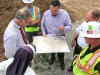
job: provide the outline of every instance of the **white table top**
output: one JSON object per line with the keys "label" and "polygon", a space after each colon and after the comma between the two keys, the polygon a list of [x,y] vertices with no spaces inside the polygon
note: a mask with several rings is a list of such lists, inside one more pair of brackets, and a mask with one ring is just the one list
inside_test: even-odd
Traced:
{"label": "white table top", "polygon": [[48,37],[40,36],[34,36],[33,39],[33,45],[37,46],[36,47],[36,53],[57,53],[66,52],[70,52],[69,48],[66,41],[64,36],[46,36]]}

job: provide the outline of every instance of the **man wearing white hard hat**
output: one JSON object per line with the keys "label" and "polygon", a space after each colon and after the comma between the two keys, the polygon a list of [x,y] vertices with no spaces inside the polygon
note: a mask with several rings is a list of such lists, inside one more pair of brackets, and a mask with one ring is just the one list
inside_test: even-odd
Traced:
{"label": "man wearing white hard hat", "polygon": [[90,44],[84,48],[76,59],[74,60],[73,65],[73,71],[74,75],[100,75],[100,23],[92,21],[93,22],[89,22],[85,25],[84,26],[81,30],[81,31],[80,35],[84,37],[87,44]]}
{"label": "man wearing white hard hat", "polygon": [[21,0],[28,5],[25,6],[25,10],[26,9],[31,13],[32,17],[32,22],[31,20],[30,24],[28,24],[25,28],[26,35],[29,43],[32,43],[33,39],[32,40],[32,36],[38,36],[39,34],[39,29],[40,15],[40,11],[38,7],[34,6],[33,5],[34,0]]}
{"label": "man wearing white hard hat", "polygon": [[72,63],[76,57],[81,51],[83,47],[87,46],[89,44],[86,44],[84,37],[80,35],[81,27],[82,29],[84,25],[89,22],[94,21],[98,22],[99,18],[99,15],[100,13],[98,9],[92,9],[94,10],[90,10],[86,15],[86,18],[84,22],[76,28],[76,31],[72,39],[71,44],[72,48],[75,47],[74,49],[74,53],[73,54],[74,58],[72,62],[71,61],[71,66],[69,66],[67,70],[70,71],[72,71],[73,70]]}

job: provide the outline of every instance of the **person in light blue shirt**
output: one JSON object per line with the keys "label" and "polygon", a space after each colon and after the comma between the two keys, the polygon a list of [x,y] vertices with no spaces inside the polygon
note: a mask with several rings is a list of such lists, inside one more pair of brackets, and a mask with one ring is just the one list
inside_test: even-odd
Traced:
{"label": "person in light blue shirt", "polygon": [[[70,31],[72,28],[71,20],[70,17],[66,11],[62,9],[60,9],[60,4],[59,0],[51,0],[50,9],[51,10],[47,10],[44,14],[41,22],[41,28],[43,36],[49,35],[64,36],[65,36],[65,32]],[[58,58],[60,62],[61,66],[61,69],[64,70],[65,69],[64,58],[64,53],[56,53],[58,54]],[[49,63],[50,65],[54,63],[53,62],[55,58],[55,53],[51,53],[51,57]]]}
{"label": "person in light blue shirt", "polygon": [[[14,19],[9,23],[4,33],[3,38],[3,43],[5,51],[5,56],[8,58],[14,57],[14,56],[16,52],[20,47],[25,45],[29,43],[28,42],[26,38],[25,40],[25,35],[24,38],[23,37],[22,32],[23,31],[24,36],[25,34],[23,28],[25,26],[31,22],[32,15],[28,12],[30,11],[28,11],[24,8],[21,9],[19,9],[16,14]],[[20,28],[22,29],[22,31],[21,32]]]}

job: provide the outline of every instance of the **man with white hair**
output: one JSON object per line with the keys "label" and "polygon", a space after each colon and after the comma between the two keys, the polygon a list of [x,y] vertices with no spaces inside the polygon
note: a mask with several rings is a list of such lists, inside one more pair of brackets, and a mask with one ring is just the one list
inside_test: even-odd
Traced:
{"label": "man with white hair", "polygon": [[4,47],[5,51],[5,56],[8,58],[14,57],[14,56],[16,52],[20,47],[28,44],[28,42],[25,35],[23,28],[25,26],[31,22],[31,18],[32,18],[31,14],[24,8],[20,9],[16,12],[16,13],[15,17],[8,25],[4,33],[3,40]]}

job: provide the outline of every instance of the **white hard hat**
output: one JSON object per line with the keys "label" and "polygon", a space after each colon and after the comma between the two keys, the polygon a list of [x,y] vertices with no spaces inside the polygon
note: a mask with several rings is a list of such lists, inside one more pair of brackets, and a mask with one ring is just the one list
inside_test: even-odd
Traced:
{"label": "white hard hat", "polygon": [[35,0],[21,0],[25,3],[31,3]]}
{"label": "white hard hat", "polygon": [[85,24],[81,30],[80,35],[84,37],[93,38],[100,38],[100,23],[99,22],[95,22],[94,21],[90,22],[87,22],[89,23]]}

